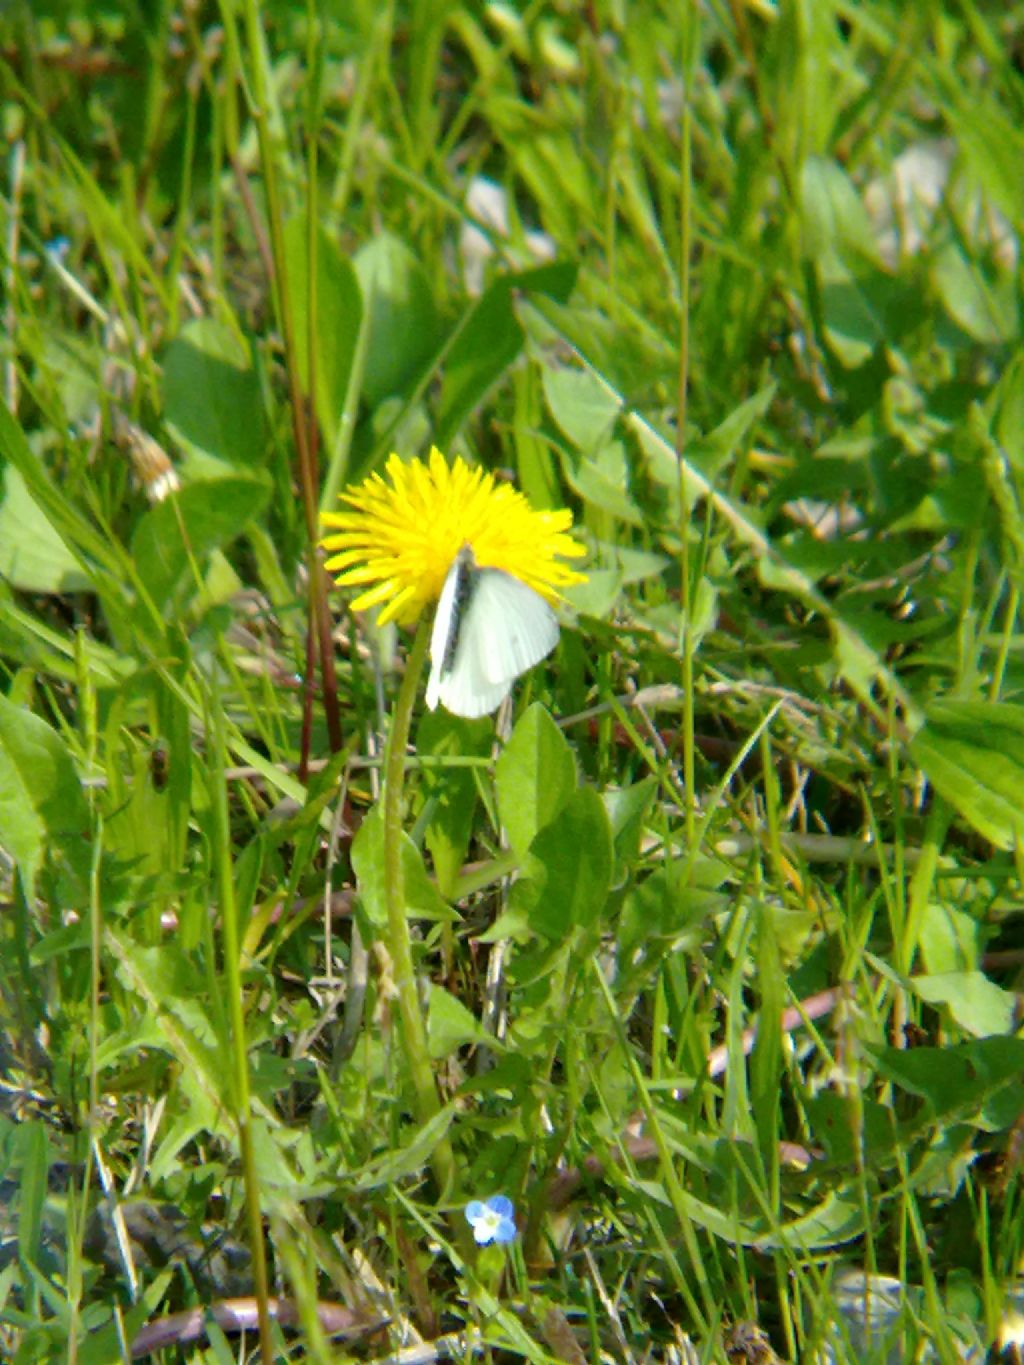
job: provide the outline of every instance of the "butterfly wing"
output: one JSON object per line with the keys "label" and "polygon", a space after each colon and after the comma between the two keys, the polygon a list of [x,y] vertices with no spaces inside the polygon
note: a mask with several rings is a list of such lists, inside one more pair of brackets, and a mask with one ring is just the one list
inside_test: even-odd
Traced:
{"label": "butterfly wing", "polygon": [[481,666],[485,676],[495,683],[509,683],[545,658],[556,646],[560,634],[557,620],[550,606],[539,594],[516,578],[500,570],[484,568],[478,571],[479,579],[468,608],[473,617],[470,623],[470,636],[478,642]]}
{"label": "butterfly wing", "polygon": [[555,615],[544,599],[516,578],[500,570],[484,568],[475,572],[473,588],[458,628],[458,642],[450,668],[440,674],[437,694],[449,712],[473,718],[494,711],[508,693],[514,679],[547,656],[557,644],[559,630]]}
{"label": "butterfly wing", "polygon": [[518,579],[499,569],[475,567],[470,548],[465,546],[448,571],[438,602],[430,642],[431,669],[426,694],[427,705],[434,710],[439,700],[451,713],[472,719],[495,710],[508,693],[514,679],[548,655],[557,642],[559,632],[556,617],[545,600]]}

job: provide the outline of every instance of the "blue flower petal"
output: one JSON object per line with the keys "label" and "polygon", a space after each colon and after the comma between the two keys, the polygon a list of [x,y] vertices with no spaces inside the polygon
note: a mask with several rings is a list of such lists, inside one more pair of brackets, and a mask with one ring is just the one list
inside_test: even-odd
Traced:
{"label": "blue flower petal", "polygon": [[514,1240],[517,1232],[516,1224],[512,1218],[506,1218],[500,1222],[494,1232],[493,1237],[495,1242],[504,1244]]}
{"label": "blue flower petal", "polygon": [[511,1200],[503,1195],[496,1195],[485,1201],[475,1200],[469,1202],[465,1208],[465,1217],[472,1227],[474,1238],[477,1244],[483,1246],[492,1242],[507,1243],[515,1239],[517,1232],[514,1216],[514,1206]]}

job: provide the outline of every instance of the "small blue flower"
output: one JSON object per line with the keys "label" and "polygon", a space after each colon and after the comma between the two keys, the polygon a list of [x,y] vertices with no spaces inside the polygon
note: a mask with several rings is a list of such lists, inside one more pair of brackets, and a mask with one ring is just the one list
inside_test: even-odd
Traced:
{"label": "small blue flower", "polygon": [[476,1244],[486,1245],[493,1241],[497,1243],[508,1243],[514,1240],[517,1231],[514,1216],[514,1207],[512,1201],[503,1195],[496,1195],[485,1201],[473,1200],[466,1206],[465,1215],[472,1228]]}

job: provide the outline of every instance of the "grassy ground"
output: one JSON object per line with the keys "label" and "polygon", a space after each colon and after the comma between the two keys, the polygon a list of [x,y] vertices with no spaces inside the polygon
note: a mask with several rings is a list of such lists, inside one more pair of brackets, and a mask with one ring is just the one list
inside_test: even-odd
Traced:
{"label": "grassy ground", "polygon": [[[232,1361],[245,1352],[279,1360],[406,1359],[753,1361],[982,1360],[1005,1326],[1024,1252],[1021,865],[1024,715],[1018,618],[1024,567],[1024,412],[1019,245],[1024,218],[1024,5],[963,0],[740,0],[501,4],[304,0],[13,0],[0,10],[3,118],[0,469],[0,1355],[15,1362]],[[403,788],[399,687],[413,636],[351,614],[310,551],[339,488],[434,445],[509,474],[537,508],[570,506],[589,556],[553,658],[517,685],[511,718],[465,722],[415,706]],[[516,1203],[517,1238],[476,1250],[463,1206],[500,1192]]]}

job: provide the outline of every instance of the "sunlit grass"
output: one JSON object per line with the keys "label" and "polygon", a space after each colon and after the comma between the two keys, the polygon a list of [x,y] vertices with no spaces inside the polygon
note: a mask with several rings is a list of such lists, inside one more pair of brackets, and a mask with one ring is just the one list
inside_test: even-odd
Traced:
{"label": "sunlit grass", "polygon": [[[165,1360],[236,1359],[239,1331],[276,1359],[379,1358],[421,1338],[467,1360],[975,1360],[995,1341],[1020,1273],[1021,1056],[1019,597],[1022,580],[1020,299],[1023,7],[802,4],[383,7],[261,0],[167,8],[19,0],[0,16],[4,130],[0,448],[0,1009],[0,1355],[19,1361],[129,1359],[132,1342]],[[350,612],[313,550],[338,489],[434,445],[513,480],[536,509],[569,507],[589,555],[553,658],[517,683],[510,713],[469,723],[422,707],[412,635]],[[515,1201],[519,1237],[477,1249],[464,1206],[500,1194]]]}

